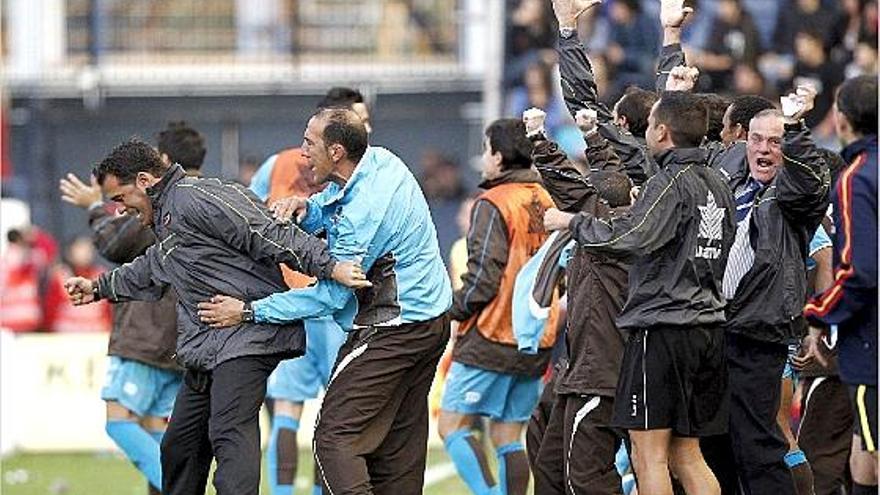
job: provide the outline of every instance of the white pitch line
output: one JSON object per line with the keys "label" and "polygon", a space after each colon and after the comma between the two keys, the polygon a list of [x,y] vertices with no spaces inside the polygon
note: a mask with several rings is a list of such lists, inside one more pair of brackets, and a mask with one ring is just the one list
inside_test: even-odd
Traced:
{"label": "white pitch line", "polygon": [[446,463],[438,465],[432,466],[425,470],[424,486],[427,487],[438,483],[456,474],[456,470],[454,464],[450,463]]}

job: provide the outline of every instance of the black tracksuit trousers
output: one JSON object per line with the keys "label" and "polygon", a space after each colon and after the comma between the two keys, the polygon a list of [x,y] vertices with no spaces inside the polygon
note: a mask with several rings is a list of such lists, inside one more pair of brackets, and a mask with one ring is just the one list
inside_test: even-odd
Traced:
{"label": "black tracksuit trousers", "polygon": [[212,459],[216,457],[217,465],[213,482],[218,495],[258,495],[260,486],[260,463],[261,457],[259,419],[260,408],[265,398],[267,379],[281,360],[279,356],[245,356],[221,363],[210,372],[187,371],[177,396],[172,415],[161,445],[161,458],[164,495],[191,495],[204,493]]}
{"label": "black tracksuit trousers", "polygon": [[704,439],[701,443],[707,462],[718,478],[724,495],[741,492],[747,495],[794,495],[795,489],[791,473],[784,461],[788,446],[776,421],[781,399],[781,384],[783,369],[788,356],[787,345],[764,342],[734,334],[728,333],[726,337],[726,350],[731,398],[728,439],[713,437]]}
{"label": "black tracksuit trousers", "polygon": [[428,434],[428,394],[440,358],[450,337],[450,319],[444,315],[429,321],[389,327],[370,327],[350,332],[349,337],[340,349],[334,371],[326,391],[315,432],[314,451],[326,493],[337,495],[414,495],[422,493],[425,469]]}

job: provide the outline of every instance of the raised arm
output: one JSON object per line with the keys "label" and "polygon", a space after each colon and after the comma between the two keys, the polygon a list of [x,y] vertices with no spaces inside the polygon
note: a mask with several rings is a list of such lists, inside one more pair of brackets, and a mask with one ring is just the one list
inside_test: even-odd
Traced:
{"label": "raised arm", "polygon": [[813,142],[810,131],[802,121],[802,117],[811,110],[816,93],[811,88],[798,88],[797,93],[783,97],[783,112],[785,120],[785,129],[783,145],[783,153],[784,163],[776,178],[777,200],[783,213],[790,222],[804,225],[811,230],[816,228],[825,214],[829,203],[830,175],[824,156]]}
{"label": "raised arm", "polygon": [[655,90],[659,93],[667,89],[667,80],[672,70],[676,67],[686,67],[686,57],[681,45],[681,27],[689,14],[693,13],[693,9],[689,7],[684,7],[684,0],[661,0],[660,22],[663,28],[663,44],[658,62]]}
{"label": "raised arm", "polygon": [[599,4],[600,0],[553,0],[553,7],[560,29],[560,36],[557,50],[559,59],[560,80],[563,98],[570,113],[573,118],[579,110],[589,108],[596,111],[601,122],[609,122],[613,119],[609,109],[598,100],[598,93],[594,73],[585,48],[579,40],[576,30],[578,17],[591,8]]}

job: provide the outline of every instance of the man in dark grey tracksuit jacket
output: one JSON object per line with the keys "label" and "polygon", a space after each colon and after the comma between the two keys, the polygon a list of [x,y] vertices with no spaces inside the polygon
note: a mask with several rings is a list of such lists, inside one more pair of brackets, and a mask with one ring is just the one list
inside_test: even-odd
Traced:
{"label": "man in dark grey tracksuit jacket", "polygon": [[[285,263],[299,271],[325,280],[348,264],[336,263],[323,242],[302,232],[297,226],[276,223],[261,202],[243,186],[214,179],[187,177],[180,166],[155,165],[149,146],[136,140],[120,145],[94,171],[106,196],[140,212],[145,221],[150,219],[158,241],[135,260],[103,275],[97,280],[72,279],[66,284],[75,304],[105,298],[114,302],[159,299],[170,285],[179,295],[177,360],[187,369],[162,446],[163,494],[203,494],[212,458],[218,459],[214,482],[219,494],[258,494],[260,477],[259,410],[264,399],[267,378],[280,361],[304,354],[305,336],[301,321],[278,325],[246,321],[232,327],[212,328],[198,319],[198,304],[221,292],[245,300],[258,299],[286,289],[278,264]],[[149,200],[138,204],[138,191]]]}

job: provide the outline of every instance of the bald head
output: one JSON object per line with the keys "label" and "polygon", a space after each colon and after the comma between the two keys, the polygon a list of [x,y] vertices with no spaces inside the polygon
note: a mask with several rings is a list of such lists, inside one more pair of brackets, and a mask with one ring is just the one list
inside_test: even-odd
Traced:
{"label": "bald head", "polygon": [[302,153],[308,159],[318,184],[329,180],[346,179],[365,153],[368,145],[368,134],[362,119],[353,110],[338,108],[321,109],[310,119],[305,132]]}
{"label": "bald head", "polygon": [[357,113],[349,109],[333,108],[319,110],[313,118],[322,129],[321,133],[325,147],[330,147],[334,145],[340,145],[345,151],[347,156],[352,162],[357,163],[365,153],[368,143],[368,133],[363,121]]}

